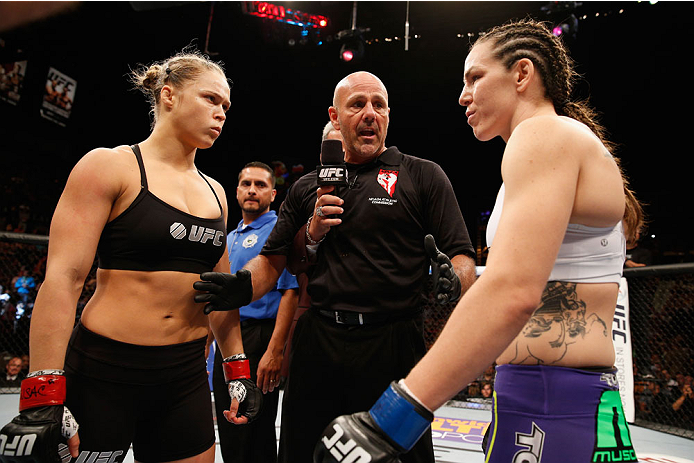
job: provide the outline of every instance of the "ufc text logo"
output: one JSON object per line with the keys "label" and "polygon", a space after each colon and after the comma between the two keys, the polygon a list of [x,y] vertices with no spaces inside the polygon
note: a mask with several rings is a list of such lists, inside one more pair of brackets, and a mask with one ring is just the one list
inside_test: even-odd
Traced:
{"label": "ufc text logo", "polygon": [[332,426],[336,433],[331,438],[323,437],[322,442],[329,451],[336,461],[343,463],[366,463],[371,462],[372,458],[371,455],[362,448],[356,445],[356,442],[352,439],[350,439],[346,442],[339,441],[344,434],[344,429],[337,423]]}
{"label": "ufc text logo", "polygon": [[319,176],[323,181],[334,181],[344,179],[345,175],[345,169],[340,167],[325,167],[320,169]]}
{"label": "ufc text logo", "polygon": [[189,235],[185,226],[177,221],[170,225],[170,233],[172,237],[179,240],[188,236],[188,240],[192,242],[198,242],[205,244],[208,240],[212,239],[215,246],[222,246],[224,241],[224,232],[213,229],[200,226],[192,225],[190,233]]}
{"label": "ufc text logo", "polygon": [[37,434],[15,435],[12,440],[13,441],[8,442],[8,436],[4,434],[0,434],[0,455],[9,456],[16,456],[18,457],[31,455],[37,436]]}
{"label": "ufc text logo", "polygon": [[119,450],[118,451],[92,452],[86,451],[82,451],[78,457],[75,461],[75,463],[115,463],[120,456],[123,455],[123,451]]}
{"label": "ufc text logo", "polygon": [[526,447],[526,450],[521,450],[514,455],[513,463],[537,463],[541,462],[542,453],[544,444],[545,432],[533,422],[533,428],[531,434],[526,434],[518,432],[516,434],[516,446]]}

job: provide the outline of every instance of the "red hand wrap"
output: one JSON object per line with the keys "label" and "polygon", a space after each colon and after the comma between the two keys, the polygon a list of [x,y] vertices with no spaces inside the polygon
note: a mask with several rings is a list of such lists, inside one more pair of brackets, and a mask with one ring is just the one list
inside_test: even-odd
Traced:
{"label": "red hand wrap", "polygon": [[64,376],[60,375],[44,375],[24,379],[21,384],[19,411],[42,406],[59,405],[64,404],[66,397],[66,380]]}
{"label": "red hand wrap", "polygon": [[227,383],[234,380],[241,379],[251,379],[249,360],[245,359],[243,360],[236,360],[227,362],[223,362],[223,368],[225,380]]}

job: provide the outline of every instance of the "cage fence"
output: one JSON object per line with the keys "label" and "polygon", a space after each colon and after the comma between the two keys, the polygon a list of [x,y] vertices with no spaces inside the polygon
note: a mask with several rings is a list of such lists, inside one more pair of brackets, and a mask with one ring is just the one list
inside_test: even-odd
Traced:
{"label": "cage fence", "polygon": [[[694,440],[694,397],[691,393],[694,357],[694,264],[675,264],[624,270],[628,283],[633,364],[636,424],[689,438]],[[49,237],[5,232],[0,234],[0,349],[3,356],[3,368],[13,358],[25,358],[24,372],[28,371],[29,341],[29,327],[36,294],[45,276]],[[489,389],[493,389],[494,365],[490,365],[477,379],[468,385],[454,397],[455,404],[472,408],[490,408]],[[435,342],[456,304],[436,304],[430,296],[424,303],[423,331],[427,348]],[[79,320],[82,310],[96,288],[96,261],[86,280],[77,306],[75,323]],[[0,393],[15,393],[19,391],[19,383],[9,384],[0,382]],[[0,373],[0,380],[7,375]]]}

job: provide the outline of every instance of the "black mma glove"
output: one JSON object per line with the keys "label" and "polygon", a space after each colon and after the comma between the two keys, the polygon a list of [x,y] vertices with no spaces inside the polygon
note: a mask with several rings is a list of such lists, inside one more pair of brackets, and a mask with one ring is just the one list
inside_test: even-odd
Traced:
{"label": "black mma glove", "polygon": [[461,283],[453,268],[450,258],[445,254],[440,252],[437,247],[433,236],[429,234],[424,237],[424,244],[425,250],[431,261],[433,288],[434,297],[436,301],[441,304],[445,304],[457,301],[461,295]]}
{"label": "black mma glove", "polygon": [[57,463],[69,461],[71,457],[66,442],[77,433],[78,425],[69,410],[63,405],[66,396],[65,379],[61,370],[46,372],[37,372],[21,382],[19,410],[20,414],[0,430],[0,463]]}
{"label": "black mma glove", "polygon": [[239,405],[237,416],[244,416],[248,418],[248,423],[252,422],[260,414],[262,406],[262,391],[251,378],[249,361],[244,354],[239,354],[225,358],[222,364],[225,379],[231,398],[237,398]]}
{"label": "black mma glove", "polygon": [[336,463],[344,461],[369,461],[373,463],[400,463],[399,455],[410,450],[429,427],[434,418],[433,413],[426,409],[399,384],[394,381],[369,411],[341,416],[332,421],[324,431],[314,450],[313,463]]}
{"label": "black mma glove", "polygon": [[247,305],[252,301],[253,291],[250,271],[242,269],[233,274],[215,272],[206,272],[199,275],[202,281],[198,281],[193,284],[194,289],[200,291],[205,291],[205,294],[198,294],[193,297],[196,303],[207,303],[203,310],[206,315],[214,311],[223,311],[239,309],[241,307]]}

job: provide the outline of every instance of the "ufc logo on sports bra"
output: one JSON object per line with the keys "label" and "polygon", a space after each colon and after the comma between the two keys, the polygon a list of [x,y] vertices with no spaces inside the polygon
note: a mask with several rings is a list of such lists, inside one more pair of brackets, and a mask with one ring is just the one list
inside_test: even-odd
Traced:
{"label": "ufc logo on sports bra", "polygon": [[338,424],[334,424],[333,427],[335,433],[329,440],[325,435],[322,439],[322,442],[336,460],[337,461],[343,463],[366,463],[371,462],[372,458],[371,455],[362,448],[357,446],[354,440],[350,439],[346,442],[341,442],[340,439],[344,434],[343,428]]}
{"label": "ufc logo on sports bra", "polygon": [[180,240],[187,236],[189,241],[194,242],[199,242],[204,244],[212,238],[214,246],[222,246],[224,242],[224,232],[213,229],[200,226],[192,225],[190,233],[188,234],[186,227],[182,224],[178,222],[174,222],[170,227],[170,233],[173,238]]}

